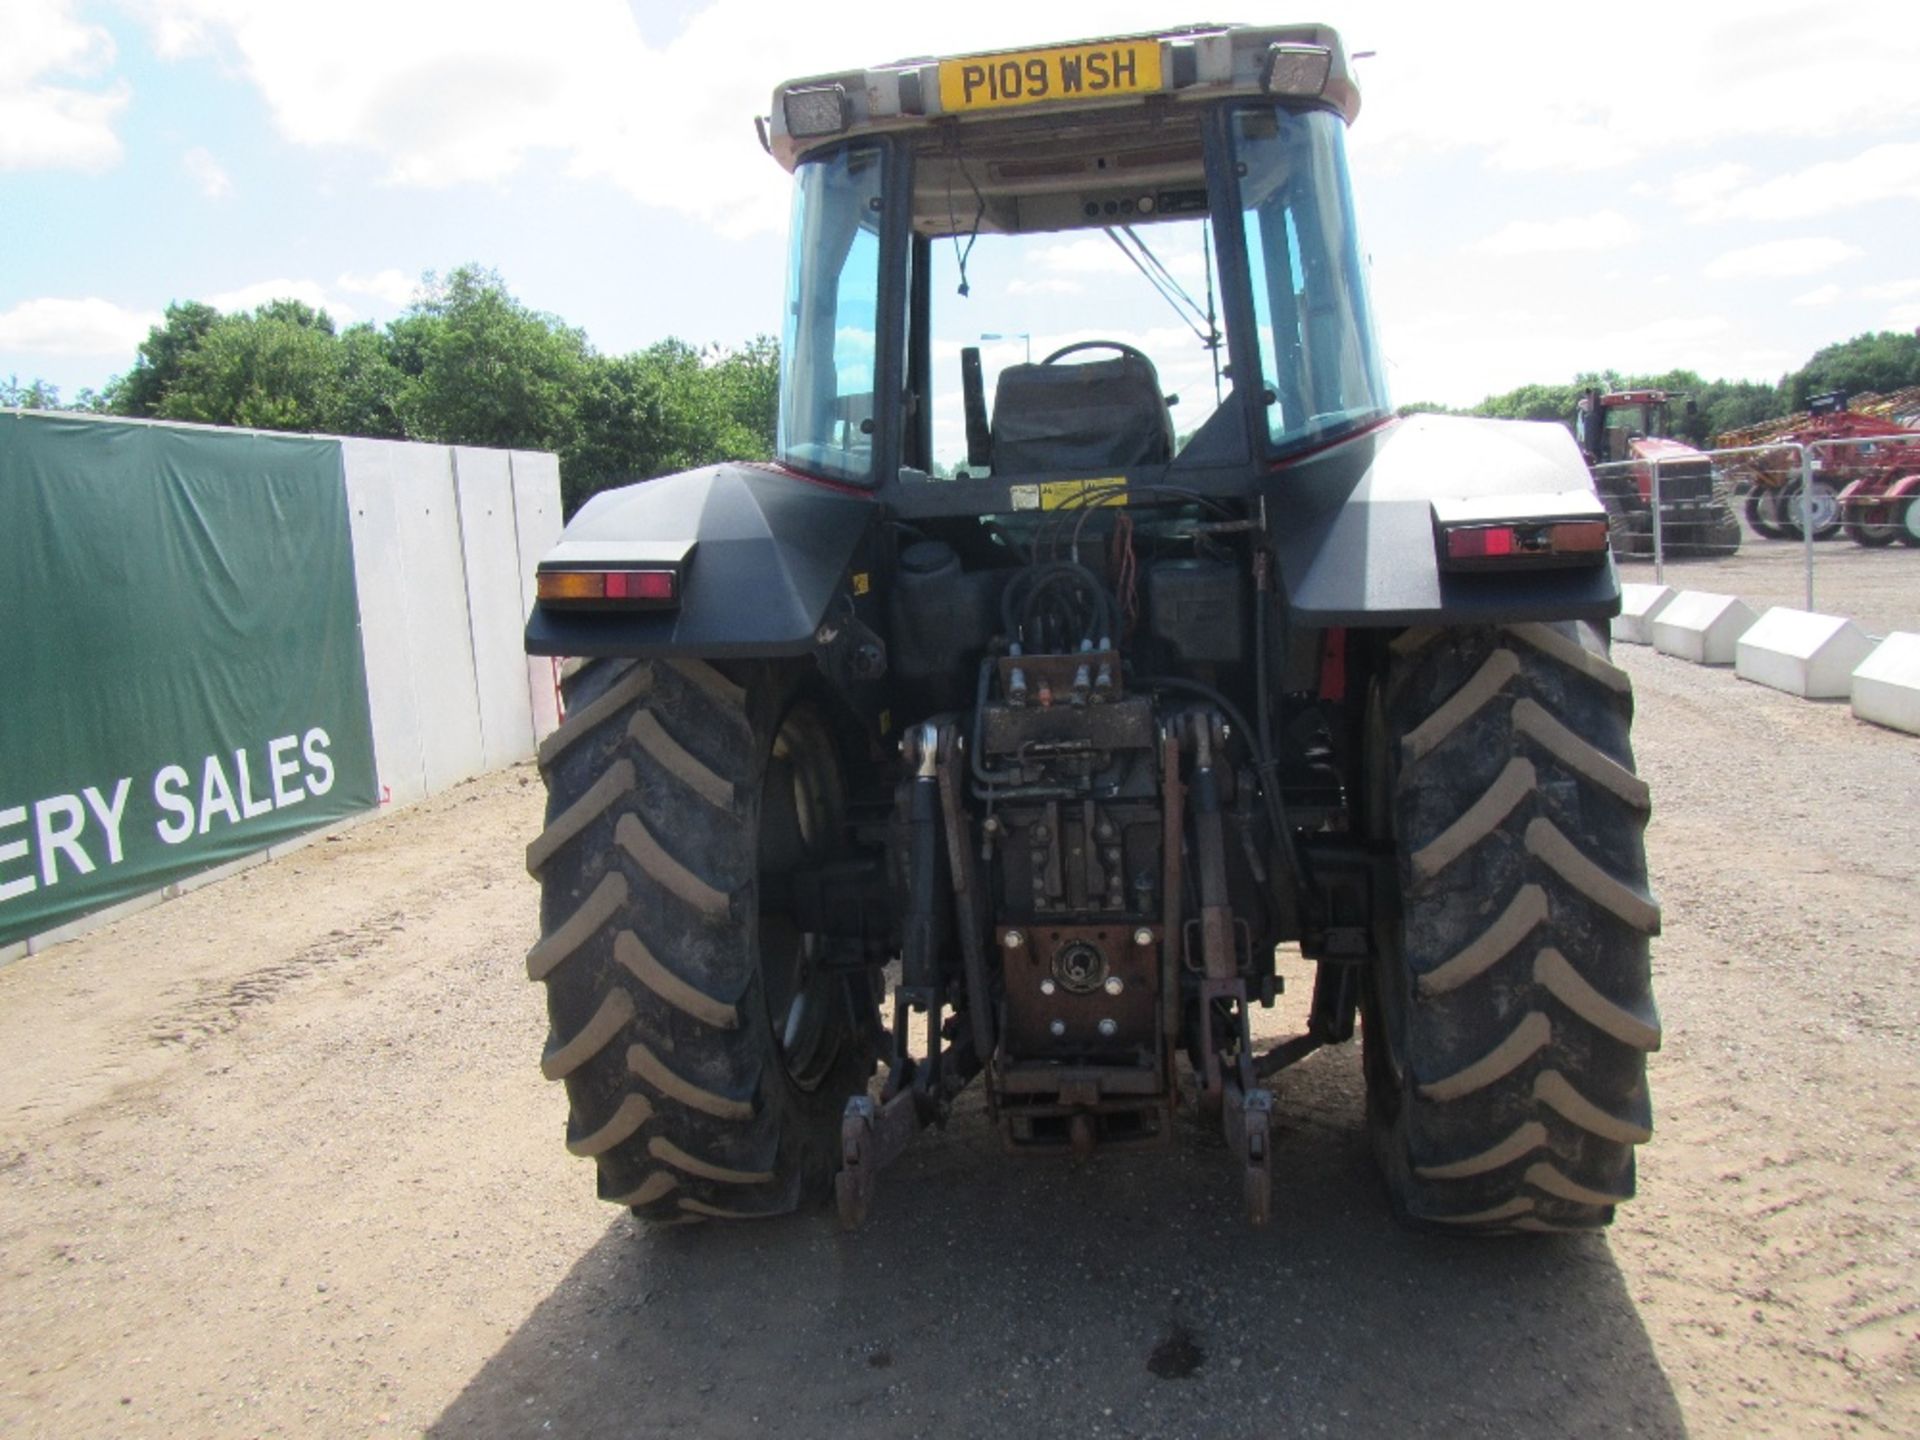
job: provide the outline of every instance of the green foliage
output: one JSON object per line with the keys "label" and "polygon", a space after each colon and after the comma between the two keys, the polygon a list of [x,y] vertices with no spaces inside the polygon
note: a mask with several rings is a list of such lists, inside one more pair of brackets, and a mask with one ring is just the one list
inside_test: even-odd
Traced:
{"label": "green foliage", "polygon": [[1737,381],[1718,381],[1706,386],[1700,401],[1703,434],[1709,439],[1728,431],[1743,428],[1786,413],[1779,387],[1761,382]]}
{"label": "green foliage", "polygon": [[1787,400],[1786,413],[1806,409],[1810,397],[1838,390],[1851,394],[1866,391],[1883,393],[1920,384],[1920,334],[1888,331],[1864,334],[1817,351],[1804,368],[1788,376],[1783,383]]}
{"label": "green foliage", "polygon": [[340,349],[331,318],[292,300],[265,305],[248,315],[220,316],[178,360],[176,375],[152,411],[158,418],[276,430],[327,431],[338,409]]}
{"label": "green foliage", "polygon": [[62,408],[58,388],[37,378],[22,387],[16,374],[0,381],[0,408],[15,408],[37,410],[57,410]]}
{"label": "green foliage", "polygon": [[1524,420],[1555,420],[1566,422],[1571,419],[1582,387],[1578,384],[1547,385],[1529,384],[1501,395],[1488,397],[1468,413],[1485,417]]}
{"label": "green foliage", "polygon": [[186,357],[197,348],[220,317],[214,307],[198,302],[169,304],[162,325],[151,328],[146,340],[141,343],[133,369],[105,386],[106,401],[113,413],[142,418],[156,417],[167,394],[179,378]]}
{"label": "green foliage", "polygon": [[337,380],[334,403],[325,430],[330,433],[379,438],[405,438],[406,432],[398,406],[405,378],[395,361],[395,346],[390,336],[365,323],[349,327],[340,335],[337,346]]}
{"label": "green foliage", "polygon": [[422,295],[409,310],[409,358],[419,369],[406,377],[397,396],[398,409],[409,436],[423,440],[505,448],[564,450],[573,437],[577,399],[586,385],[592,353],[583,333],[544,313],[532,311],[511,295],[496,272],[472,265],[459,267],[442,279],[425,276]]}
{"label": "green foliage", "polygon": [[90,388],[83,387],[72,401],[62,401],[59,387],[38,377],[22,386],[16,374],[0,381],[0,408],[12,408],[80,413],[110,413],[106,396]]}
{"label": "green foliage", "polygon": [[[275,300],[246,315],[222,315],[198,301],[172,305],[142,344],[133,370],[111,382],[103,396],[84,390],[75,407],[117,414],[261,428],[555,451],[562,459],[563,492],[569,512],[599,489],[728,459],[761,459],[772,454],[778,406],[778,346],[764,335],[733,351],[667,340],[628,356],[596,354],[581,331],[521,303],[492,270],[465,264],[441,278],[428,274],[414,305],[384,329],[361,323],[339,330],[330,316],[294,299]],[[55,387],[12,380],[0,386],[0,404],[59,408]]]}
{"label": "green foliage", "polygon": [[1570,425],[1581,394],[1590,387],[1605,391],[1655,389],[1667,392],[1672,399],[1667,427],[1674,437],[1705,448],[1715,435],[1784,413],[1783,388],[1761,382],[1707,380],[1692,370],[1674,370],[1657,374],[1630,375],[1608,370],[1582,373],[1571,384],[1553,385],[1534,384],[1488,398],[1467,413],[1503,418],[1559,421]]}
{"label": "green foliage", "polygon": [[564,500],[570,511],[597,489],[732,459],[765,459],[772,453],[777,412],[778,380],[777,344],[761,336],[738,352],[700,352],[678,340],[666,340],[633,355],[597,361],[580,401],[575,444],[562,454]]}
{"label": "green foliage", "polygon": [[[1669,427],[1675,436],[1704,447],[1720,434],[1806,409],[1809,398],[1834,391],[1883,393],[1920,384],[1920,335],[1901,332],[1868,333],[1821,349],[1800,370],[1788,373],[1777,385],[1751,381],[1708,380],[1692,370],[1674,370],[1662,374],[1626,375],[1610,370],[1579,375],[1571,385],[1529,385],[1485,399],[1466,413],[1507,418],[1571,421],[1581,390],[1592,384],[1604,390],[1658,388],[1676,396]],[[1403,414],[1437,407],[1414,405],[1400,407]]]}

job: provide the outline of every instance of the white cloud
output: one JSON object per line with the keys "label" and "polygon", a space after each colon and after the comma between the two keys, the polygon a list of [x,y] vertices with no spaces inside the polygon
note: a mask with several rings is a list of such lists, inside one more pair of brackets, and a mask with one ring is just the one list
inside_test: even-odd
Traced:
{"label": "white cloud", "polygon": [[731,236],[780,231],[787,217],[787,180],[752,139],[751,117],[766,113],[775,81],[909,56],[1057,41],[1064,36],[1123,32],[1165,24],[1164,0],[1060,0],[983,17],[967,7],[907,7],[888,0],[842,0],[826,25],[783,0],[714,0],[688,17],[669,41],[649,45],[626,0],[565,0],[535,8],[516,0],[469,0],[452,16],[441,6],[391,4],[391,0],[333,0],[325,7],[259,3],[255,0],[135,0],[163,57],[212,53],[229,60],[258,89],[280,134],[298,145],[355,149],[379,158],[390,183],[412,186],[503,182],[544,151],[574,178],[605,181],[643,202],[694,217]]}
{"label": "white cloud", "polygon": [[1898,300],[1911,296],[1920,295],[1920,279],[1907,279],[1864,287],[1860,293],[1866,298],[1880,300]]}
{"label": "white cloud", "polygon": [[352,272],[345,272],[338,276],[335,283],[338,289],[350,294],[369,296],[395,308],[403,307],[411,302],[419,288],[419,279],[395,268],[387,268],[370,275],[363,276]]}
{"label": "white cloud", "polygon": [[123,81],[97,89],[77,82],[91,81],[110,68],[114,58],[113,40],[104,28],[75,19],[71,0],[11,0],[3,22],[4,43],[0,43],[0,171],[36,169],[104,170],[119,162],[122,151],[112,124],[131,94]]}
{"label": "white cloud", "polygon": [[1734,183],[1694,190],[1676,185],[1676,197],[1696,221],[1756,220],[1783,221],[1822,217],[1847,208],[1880,202],[1920,200],[1920,142],[1878,144],[1844,160],[1826,161],[1755,183],[1744,166]]}
{"label": "white cloud", "polygon": [[1827,283],[1792,298],[1789,303],[1798,307],[1817,307],[1831,304],[1842,295],[1841,287],[1834,283]]}
{"label": "white cloud", "polygon": [[325,309],[337,322],[349,323],[356,314],[351,307],[329,297],[324,288],[312,280],[302,279],[274,278],[260,281],[206,297],[205,303],[224,313],[249,312],[273,301],[284,299],[296,300],[316,309]]}
{"label": "white cloud", "polygon": [[1715,280],[1789,278],[1818,274],[1857,257],[1863,253],[1857,246],[1832,237],[1807,237],[1766,242],[1725,253],[1707,264],[1703,272],[1707,278]]}
{"label": "white cloud", "polygon": [[1387,162],[1452,151],[1483,151],[1497,169],[1567,172],[1703,149],[1728,139],[1824,137],[1911,125],[1920,109],[1912,76],[1920,69],[1920,37],[1912,23],[1910,0],[1863,0],[1843,8],[1821,6],[1814,0],[1753,0],[1741,5],[1672,6],[1661,13],[1656,30],[1630,23],[1568,25],[1564,13],[1529,0],[1483,0],[1464,24],[1456,8],[1427,4],[1331,0],[1323,9],[1355,49],[1378,48],[1359,71],[1366,98],[1355,149]]}
{"label": "white cloud", "polygon": [[1525,220],[1515,221],[1468,247],[1473,252],[1505,257],[1555,253],[1596,252],[1625,248],[1637,242],[1641,233],[1639,225],[1616,211],[1604,210],[1588,216],[1546,221]]}
{"label": "white cloud", "polygon": [[1010,296],[1071,295],[1082,294],[1083,288],[1077,281],[1058,277],[1032,279],[1017,277],[1006,282],[1005,291]]}
{"label": "white cloud", "polygon": [[231,195],[233,188],[231,178],[208,149],[196,146],[185,152],[182,158],[182,165],[205,198],[218,199]]}
{"label": "white cloud", "polygon": [[1920,331],[1920,304],[1907,304],[1894,307],[1887,312],[1884,322],[1888,328]]}
{"label": "white cloud", "polygon": [[[562,0],[536,9],[516,0],[469,0],[453,22],[441,6],[336,0],[323,8],[233,0],[136,0],[164,56],[211,51],[231,59],[259,90],[280,133],[301,146],[356,148],[379,158],[391,183],[422,186],[505,181],[539,152],[552,152],[571,176],[605,181],[645,202],[695,217],[734,235],[781,228],[786,214],[784,178],[749,139],[749,117],[767,110],[773,80],[913,55],[950,53],[1164,25],[1164,0],[1057,0],[1049,6],[906,7],[889,0],[841,0],[829,26],[799,20],[789,0],[714,0],[686,18],[669,40],[650,43],[626,0]],[[1479,150],[1499,169],[1578,171],[1706,146],[1729,137],[1831,135],[1914,120],[1920,51],[1904,0],[1863,0],[1830,14],[1807,0],[1753,0],[1736,14],[1721,7],[1680,7],[1662,16],[1658,46],[1636,25],[1582,26],[1576,34],[1532,0],[1489,0],[1466,26],[1447,8],[1405,0],[1329,0],[1325,8],[1352,48],[1380,50],[1357,67],[1367,98],[1354,145],[1376,159]]]}
{"label": "white cloud", "polygon": [[0,315],[0,349],[45,356],[95,356],[120,355],[135,349],[153,326],[163,322],[160,312],[130,310],[98,297],[71,299],[48,297],[22,301]]}
{"label": "white cloud", "polygon": [[1081,236],[1042,247],[1031,256],[1034,263],[1055,275],[1076,276],[1121,275],[1134,272],[1133,264],[1120,248],[1102,232]]}
{"label": "white cloud", "polygon": [[[1070,281],[1093,277],[1133,275],[1136,271],[1135,260],[1104,232],[1095,232],[1041,247],[1030,258],[1053,277]],[[1150,229],[1140,233],[1157,259],[1193,295],[1205,284],[1206,260],[1197,246],[1189,243],[1178,249],[1170,231]]]}

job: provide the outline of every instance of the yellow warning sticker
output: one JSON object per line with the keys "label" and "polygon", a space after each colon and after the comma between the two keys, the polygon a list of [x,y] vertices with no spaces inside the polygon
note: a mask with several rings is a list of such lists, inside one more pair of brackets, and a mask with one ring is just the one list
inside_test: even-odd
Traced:
{"label": "yellow warning sticker", "polygon": [[852,594],[857,597],[867,595],[870,590],[870,572],[857,572],[851,575],[851,586]]}
{"label": "yellow warning sticker", "polygon": [[1014,489],[1036,491],[1037,504],[1022,506],[1016,495],[1015,508],[1037,508],[1045,511],[1096,506],[1122,506],[1126,504],[1127,494],[1126,482],[1122,476],[1082,480],[1067,480],[1042,483],[1036,486],[1018,487]]}

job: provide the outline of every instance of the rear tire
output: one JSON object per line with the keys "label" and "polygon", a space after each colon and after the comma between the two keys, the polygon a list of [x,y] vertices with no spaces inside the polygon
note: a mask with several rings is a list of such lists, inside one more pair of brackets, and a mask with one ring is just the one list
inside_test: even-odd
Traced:
{"label": "rear tire", "polygon": [[1757,487],[1747,494],[1745,510],[1748,525],[1759,537],[1767,539],[1784,539],[1786,533],[1776,522],[1776,491]]}
{"label": "rear tire", "polygon": [[528,849],[528,867],[542,885],[542,938],[528,955],[528,976],[546,984],[551,1031],[541,1071],[567,1087],[569,1151],[596,1161],[599,1196],[653,1222],[772,1217],[825,1197],[837,1166],[840,1113],[869,1073],[854,1009],[866,986],[806,963],[819,947],[783,917],[759,913],[762,878],[837,855],[843,836],[841,763],[826,719],[779,669],[752,666],[744,687],[703,661],[592,661],[568,683],[566,722],[540,749],[549,792],[546,830]]}
{"label": "rear tire", "polygon": [[1644,845],[1649,795],[1632,770],[1630,682],[1609,659],[1600,628],[1582,623],[1431,632],[1405,636],[1370,704],[1369,830],[1396,845],[1400,883],[1399,913],[1380,916],[1363,1017],[1371,1137],[1396,1212],[1406,1223],[1458,1233],[1601,1228],[1635,1191],[1634,1147],[1652,1135],[1645,1057],[1661,1040],[1650,984],[1648,944],[1660,914],[1648,890]]}

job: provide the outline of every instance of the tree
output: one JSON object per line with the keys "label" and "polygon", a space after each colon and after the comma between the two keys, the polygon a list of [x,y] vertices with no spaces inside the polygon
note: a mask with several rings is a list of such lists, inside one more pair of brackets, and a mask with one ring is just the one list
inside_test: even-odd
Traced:
{"label": "tree", "polygon": [[22,387],[16,375],[11,375],[4,380],[0,380],[0,408],[15,408],[35,410],[62,410],[58,387],[37,378]]}
{"label": "tree", "polygon": [[591,352],[583,334],[551,315],[530,310],[509,293],[497,272],[466,264],[441,279],[427,275],[423,294],[395,327],[396,357],[405,376],[395,403],[408,435],[424,440],[504,448],[564,450],[572,438],[576,401],[585,381]]}
{"label": "tree", "polygon": [[363,322],[342,331],[336,347],[338,368],[333,408],[323,428],[331,433],[382,438],[404,438],[406,433],[399,411],[399,399],[406,377],[396,362],[395,346],[388,335]]}
{"label": "tree", "polygon": [[1838,390],[1851,394],[1867,391],[1883,393],[1920,384],[1920,334],[1885,331],[1865,334],[1817,351],[1804,368],[1787,376],[1783,384],[1788,412],[1806,410],[1810,397]]}
{"label": "tree", "polygon": [[[245,315],[222,315],[200,302],[175,304],[142,344],[135,367],[100,397],[84,391],[80,402],[117,413],[205,423],[556,451],[562,458],[563,489],[570,510],[598,489],[729,459],[759,459],[772,454],[778,410],[778,345],[764,335],[735,350],[696,347],[673,338],[624,357],[599,357],[582,332],[517,300],[494,271],[467,264],[438,279],[429,273],[413,306],[383,329],[365,323],[338,330],[330,315],[294,299],[275,300]],[[57,404],[52,387],[28,390],[14,384],[11,393]]]}
{"label": "tree", "polygon": [[220,317],[212,306],[199,302],[169,304],[161,325],[150,328],[147,338],[140,344],[133,369],[106,385],[106,402],[113,413],[146,418],[157,416],[164,398],[178,378],[186,357],[198,346]]}
{"label": "tree", "polygon": [[263,429],[326,432],[340,412],[340,346],[330,317],[297,301],[281,300],[260,307],[250,315],[220,316],[179,360],[177,374],[155,411],[160,418]]}
{"label": "tree", "polygon": [[727,460],[763,459],[772,455],[778,403],[778,345],[770,337],[760,337],[736,352],[714,349],[704,352],[673,338],[627,356],[593,359],[576,408],[574,438],[562,455],[563,496],[569,512],[600,489]]}
{"label": "tree", "polygon": [[713,382],[721,394],[721,409],[734,427],[742,448],[731,458],[754,459],[771,457],[775,446],[779,406],[779,343],[773,336],[761,334],[736,351],[726,352],[711,364]]}
{"label": "tree", "polygon": [[1550,420],[1565,423],[1572,418],[1582,385],[1554,385],[1528,384],[1501,395],[1487,397],[1468,413],[1485,417],[1530,420]]}
{"label": "tree", "polygon": [[1710,439],[1730,431],[1743,428],[1786,413],[1781,390],[1777,386],[1762,382],[1738,382],[1716,381],[1708,384],[1701,398],[1703,432]]}
{"label": "tree", "polygon": [[330,314],[291,298],[271,301],[246,314],[222,315],[197,302],[170,306],[165,323],[151,330],[133,370],[110,384],[104,397],[83,390],[79,405],[120,414],[255,428],[398,438],[405,434],[396,405],[403,379],[390,340],[371,325],[359,324],[339,333]]}

